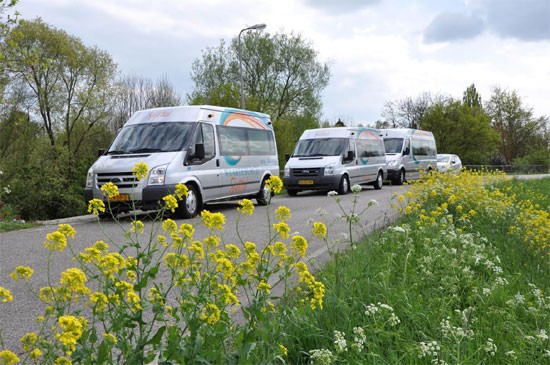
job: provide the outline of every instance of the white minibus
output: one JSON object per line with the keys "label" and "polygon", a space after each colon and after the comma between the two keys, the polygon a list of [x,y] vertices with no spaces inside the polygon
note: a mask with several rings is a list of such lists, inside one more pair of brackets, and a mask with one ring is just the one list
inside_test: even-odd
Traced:
{"label": "white minibus", "polygon": [[387,163],[388,178],[396,185],[400,185],[407,180],[418,179],[421,171],[429,172],[437,170],[437,154],[436,143],[432,132],[422,130],[403,128],[396,128],[392,129],[380,129],[381,133],[384,140]]}
{"label": "white minibus", "polygon": [[368,184],[373,185],[375,189],[381,189],[386,175],[386,162],[383,139],[379,135],[379,131],[371,128],[334,127],[305,130],[301,136],[292,155],[288,158],[284,171],[283,183],[289,195],[294,197],[299,191],[312,190],[336,190],[340,194],[346,194],[353,184]]}
{"label": "white minibus", "polygon": [[[84,194],[85,200],[105,199],[100,189],[102,185],[111,182],[118,186],[120,194],[108,205],[117,213],[138,209],[153,210],[162,207],[163,197],[174,193],[176,184],[183,183],[188,187],[188,197],[180,203],[175,215],[182,218],[192,218],[201,211],[204,203],[246,197],[256,199],[258,204],[263,205],[269,203],[270,193],[264,184],[271,175],[279,176],[278,157],[273,129],[269,115],[261,113],[237,109],[204,105],[200,106],[183,106],[149,109],[136,112],[123,126],[109,148],[89,169]],[[137,162],[145,162],[149,168],[148,177],[136,182],[131,171]]]}

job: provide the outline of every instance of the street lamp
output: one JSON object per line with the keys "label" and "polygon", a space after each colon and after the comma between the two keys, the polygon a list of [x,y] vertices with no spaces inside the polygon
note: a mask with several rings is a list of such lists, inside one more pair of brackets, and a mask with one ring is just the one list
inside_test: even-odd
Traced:
{"label": "street lamp", "polygon": [[239,32],[238,39],[238,51],[239,63],[240,79],[240,83],[241,103],[240,108],[243,109],[245,108],[245,100],[244,87],[243,68],[242,64],[241,45],[241,35],[244,31],[253,30],[261,30],[265,28],[267,24],[260,23],[262,24],[256,24],[252,26],[243,29]]}

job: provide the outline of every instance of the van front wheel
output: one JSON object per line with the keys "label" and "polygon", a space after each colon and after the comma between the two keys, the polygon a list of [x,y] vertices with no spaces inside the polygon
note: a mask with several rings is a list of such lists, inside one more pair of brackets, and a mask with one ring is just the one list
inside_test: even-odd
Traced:
{"label": "van front wheel", "polygon": [[199,213],[202,208],[202,202],[200,194],[198,192],[196,187],[192,185],[188,185],[188,195],[183,200],[178,203],[178,207],[176,210],[176,215],[180,218],[193,218]]}
{"label": "van front wheel", "polygon": [[258,205],[263,206],[268,205],[270,200],[273,195],[272,193],[266,185],[266,180],[268,179],[264,179],[262,182],[260,190],[257,195],[256,198]]}
{"label": "van front wheel", "polygon": [[394,181],[396,185],[403,185],[403,184],[406,180],[405,174],[405,170],[403,169],[401,169],[397,177]]}
{"label": "van front wheel", "polygon": [[349,191],[349,181],[347,175],[343,175],[340,181],[338,192],[340,195],[344,195],[348,193]]}

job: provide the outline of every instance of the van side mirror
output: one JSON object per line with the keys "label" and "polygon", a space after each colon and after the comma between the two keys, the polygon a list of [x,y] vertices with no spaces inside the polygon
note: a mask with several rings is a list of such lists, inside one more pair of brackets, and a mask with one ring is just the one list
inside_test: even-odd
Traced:
{"label": "van side mirror", "polygon": [[344,158],[344,161],[349,162],[353,161],[355,158],[355,152],[350,150],[349,150]]}
{"label": "van side mirror", "polygon": [[104,155],[106,151],[104,150],[106,149],[98,149],[97,152],[97,156],[98,158],[103,155]]}
{"label": "van side mirror", "polygon": [[287,162],[290,158],[290,155],[291,154],[287,153],[285,155],[285,159]]}
{"label": "van side mirror", "polygon": [[190,155],[189,157],[191,160],[198,159],[196,160],[201,160],[205,158],[205,148],[203,143],[199,143],[195,144],[195,153]]}
{"label": "van side mirror", "polygon": [[410,147],[406,147],[404,151],[403,150],[403,155],[409,155],[410,153]]}

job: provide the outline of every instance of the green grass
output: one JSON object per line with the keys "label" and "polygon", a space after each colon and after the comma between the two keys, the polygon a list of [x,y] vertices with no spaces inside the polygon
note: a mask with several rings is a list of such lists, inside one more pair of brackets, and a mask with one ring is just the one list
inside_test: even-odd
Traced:
{"label": "green grass", "polygon": [[[489,201],[483,211],[468,221],[454,223],[440,215],[436,224],[418,226],[419,216],[414,214],[407,215],[392,229],[376,232],[352,250],[335,256],[333,261],[315,275],[327,286],[323,311],[305,311],[288,323],[278,324],[273,333],[283,332],[276,339],[289,349],[289,363],[296,364],[308,363],[308,353],[315,349],[330,349],[336,364],[541,364],[550,362],[550,281],[550,262],[548,253],[535,253],[518,237],[508,233],[508,228],[514,224],[520,202],[491,214],[492,208]],[[550,179],[524,181],[514,180],[497,185],[505,194],[503,201],[514,195],[521,200],[536,198],[541,210],[549,211]],[[355,328],[362,328],[365,337],[362,351],[353,348]],[[347,351],[338,353],[334,330],[343,333],[347,343]],[[428,201],[424,205],[429,206],[434,202]]]}

